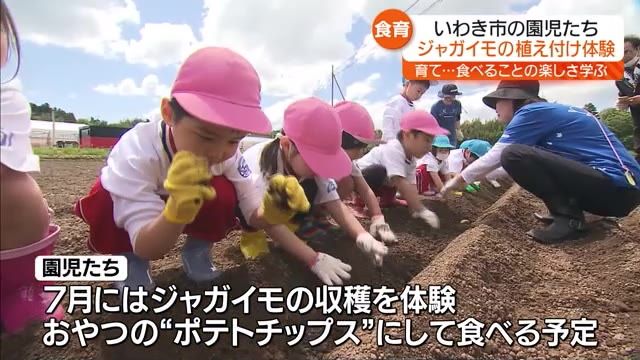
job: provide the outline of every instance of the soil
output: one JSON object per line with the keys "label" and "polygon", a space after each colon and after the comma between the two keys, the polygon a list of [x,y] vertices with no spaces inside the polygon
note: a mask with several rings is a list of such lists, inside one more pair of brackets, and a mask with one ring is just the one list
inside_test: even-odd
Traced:
{"label": "soil", "polygon": [[[531,214],[545,209],[539,201],[516,185],[505,184],[500,190],[483,183],[479,193],[450,196],[447,202],[428,201],[427,205],[441,217],[441,228],[436,230],[410,217],[406,208],[385,209],[385,215],[400,242],[392,246],[382,268],[375,268],[344,235],[313,244],[316,249],[338,257],[353,267],[350,285],[395,288],[398,296],[406,286],[450,285],[456,292],[455,314],[436,315],[428,313],[402,315],[402,301],[396,302],[397,315],[380,314],[372,304],[372,314],[331,313],[334,325],[327,339],[320,345],[312,346],[308,343],[321,335],[324,328],[310,325],[309,321],[322,321],[327,318],[318,307],[304,314],[287,312],[270,314],[258,300],[260,287],[281,287],[284,298],[294,288],[321,286],[320,282],[301,264],[276,248],[259,260],[245,261],[239,249],[237,232],[213,246],[215,264],[226,273],[221,284],[230,285],[229,300],[238,298],[253,286],[257,289],[251,299],[250,314],[243,314],[241,306],[229,306],[229,311],[220,314],[203,312],[212,297],[204,294],[207,289],[189,282],[183,277],[180,255],[181,240],[165,258],[152,262],[152,274],[158,286],[167,289],[174,284],[180,293],[202,294],[202,304],[190,315],[186,315],[184,302],[177,301],[175,306],[161,314],[83,314],[78,308],[64,319],[73,327],[75,321],[86,319],[98,325],[120,321],[131,328],[139,320],[148,319],[160,326],[164,318],[171,318],[175,322],[190,318],[225,320],[254,331],[261,320],[277,320],[276,328],[306,325],[304,338],[295,347],[286,345],[295,335],[278,334],[265,346],[256,345],[265,335],[256,333],[252,339],[241,334],[235,348],[230,335],[223,333],[213,347],[204,344],[212,335],[198,331],[202,342],[185,346],[174,343],[178,330],[160,330],[158,338],[152,346],[135,345],[129,340],[119,345],[107,345],[105,341],[118,335],[114,330],[104,330],[82,347],[76,334],[69,331],[70,341],[65,347],[45,347],[41,341],[46,332],[40,323],[17,335],[1,334],[1,359],[207,359],[228,358],[251,359],[386,359],[409,358],[458,359],[546,359],[551,358],[594,359],[640,358],[640,208],[617,224],[602,221],[589,223],[589,233],[581,239],[551,246],[538,244],[527,237],[526,230],[538,225]],[[101,168],[102,160],[43,160],[41,172],[36,178],[55,213],[55,223],[63,227],[56,254],[71,255],[89,254],[86,244],[87,226],[73,214],[73,203],[88,190]],[[571,320],[583,318],[598,320],[596,333],[597,347],[569,346],[574,331],[554,349],[546,345],[551,338],[543,333],[537,346],[523,347],[517,341],[518,319],[537,320],[536,329],[541,330],[547,318],[567,318],[566,330]],[[483,336],[493,322],[514,324],[507,331],[515,342],[510,346],[496,333],[482,346],[442,346],[436,340],[436,328],[429,326],[432,320],[453,320],[458,323],[471,317],[485,324]],[[392,345],[377,346],[377,329],[362,330],[364,318],[402,322],[401,329],[386,328],[385,335],[405,340],[405,319],[410,319],[414,341],[424,331],[430,336],[422,346]],[[333,343],[346,332],[334,322],[342,320],[358,320],[355,335],[362,341],[358,346],[349,341],[338,347]],[[460,329],[454,326],[443,334],[456,342],[460,339]],[[154,300],[148,299],[148,306],[159,306]],[[66,310],[69,299],[67,295],[63,301]],[[93,287],[111,285],[96,282]]]}

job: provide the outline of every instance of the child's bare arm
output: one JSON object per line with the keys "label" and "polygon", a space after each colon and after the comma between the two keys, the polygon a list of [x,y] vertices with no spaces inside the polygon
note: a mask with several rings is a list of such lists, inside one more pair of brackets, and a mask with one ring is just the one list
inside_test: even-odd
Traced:
{"label": "child's bare arm", "polygon": [[156,219],[141,228],[137,234],[134,243],[134,250],[135,254],[144,259],[153,260],[160,259],[172,249],[185,226],[184,224],[178,224],[169,222],[161,213]]}
{"label": "child's bare arm", "polygon": [[440,192],[444,185],[440,177],[439,172],[429,172],[429,173],[438,192]]}
{"label": "child's bare arm", "polygon": [[306,264],[313,264],[313,261],[317,258],[317,253],[297,236],[285,225],[275,225],[273,226],[269,226],[265,228],[265,232],[286,251],[298,259]]}
{"label": "child's bare arm", "polygon": [[410,209],[415,212],[423,210],[424,206],[420,200],[418,194],[417,187],[414,185],[409,183],[405,178],[399,176],[395,176],[391,178],[391,182],[394,187],[396,187],[408,204]]}
{"label": "child's bare arm", "polygon": [[357,245],[360,250],[371,257],[375,265],[379,266],[382,264],[383,258],[386,255],[388,251],[387,247],[381,242],[377,241],[368,231],[364,229],[360,223],[340,200],[334,200],[323,204],[324,208],[330,213],[333,218],[347,233],[351,238],[355,239]]}
{"label": "child's bare arm", "polygon": [[288,252],[305,263],[318,278],[324,283],[328,285],[340,285],[346,280],[350,279],[351,266],[344,263],[340,260],[327,254],[315,251],[298,238],[286,225],[275,225],[265,229],[268,235]]}
{"label": "child's bare arm", "polygon": [[382,212],[375,194],[369,186],[363,177],[354,177],[354,185],[355,189],[358,194],[364,201],[369,211],[371,217],[382,215]]}
{"label": "child's bare arm", "polygon": [[339,200],[334,200],[323,204],[323,207],[329,212],[332,217],[338,224],[350,237],[355,239],[359,234],[367,232],[362,226],[359,221],[355,218],[344,204]]}

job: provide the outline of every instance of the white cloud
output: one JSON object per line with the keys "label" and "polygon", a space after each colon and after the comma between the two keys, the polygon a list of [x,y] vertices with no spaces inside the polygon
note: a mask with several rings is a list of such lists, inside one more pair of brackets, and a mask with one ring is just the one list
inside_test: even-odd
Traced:
{"label": "white cloud", "polygon": [[612,81],[584,81],[574,84],[568,84],[560,82],[550,83],[541,83],[541,95],[551,101],[556,101],[562,103],[581,107],[590,102],[594,104],[600,110],[607,108],[614,107],[617,99],[617,89]]}
{"label": "white cloud", "polygon": [[[299,3],[280,0],[260,1],[204,0],[202,27],[197,28],[184,24],[156,23],[140,24],[140,14],[133,0],[65,0],[64,6],[50,0],[6,0],[14,16],[21,38],[39,44],[81,49],[86,52],[102,56],[120,56],[130,63],[147,65],[152,68],[176,64],[183,60],[194,47],[204,45],[227,46],[239,52],[249,59],[260,74],[264,94],[284,98],[267,108],[275,124],[279,122],[285,107],[294,99],[310,96],[322,85],[328,85],[331,65],[335,65],[338,70],[346,65],[344,61],[350,58],[359,64],[388,57],[400,57],[399,52],[384,51],[376,45],[369,34],[365,35],[363,46],[356,49],[347,38],[357,17],[361,17],[369,23],[380,11],[391,7],[404,9],[416,0],[334,0]],[[541,0],[528,11],[533,14],[623,14],[626,32],[640,33],[640,23],[634,18],[640,10],[636,0],[569,0],[563,1]],[[536,0],[490,0],[470,2],[466,0],[443,0],[435,4],[428,14],[514,14],[514,7],[525,8]],[[590,101],[601,107],[615,102],[615,91],[611,83],[581,84],[563,86],[549,85],[548,92],[562,101],[585,103]],[[154,75],[145,78],[139,85],[131,78],[115,83],[98,85],[94,89],[103,93],[133,96],[162,96],[169,92]],[[479,99],[491,88],[475,89],[461,98],[466,111],[462,118],[493,117],[493,110],[487,108]],[[363,84],[354,83],[346,89],[348,98],[362,98],[376,120],[380,119],[384,103],[368,101],[367,97],[390,88],[370,90]],[[432,4],[434,0],[421,0],[410,10],[411,15],[419,13]],[[123,27],[133,25],[140,33],[133,39],[123,38]],[[434,90],[430,90],[419,104],[429,108],[436,99]],[[384,76],[401,76],[398,68],[377,69]]]}
{"label": "white cloud", "polygon": [[19,35],[23,39],[42,45],[54,45],[69,48],[79,48],[89,53],[104,56],[112,56],[123,46],[122,33],[122,27],[127,24],[140,24],[140,15],[133,0],[65,0],[63,4],[55,1],[45,0],[7,0],[7,5],[14,18]]}
{"label": "white cloud", "polygon": [[301,99],[307,97],[299,95],[290,97],[277,101],[264,109],[265,113],[271,122],[274,130],[278,130],[282,128],[284,113],[287,107],[294,102]]}
{"label": "white cloud", "polygon": [[138,86],[134,80],[130,78],[126,78],[117,83],[101,84],[94,87],[94,90],[100,93],[109,95],[130,96],[142,96],[159,97],[168,96],[170,92],[170,88],[163,84],[161,84],[157,76],[153,74],[150,74],[145,77]]}
{"label": "white cloud", "polygon": [[373,73],[363,80],[354,82],[347,86],[345,96],[347,100],[354,101],[359,101],[364,99],[376,90],[375,82],[381,78],[381,73]]}
{"label": "white cloud", "polygon": [[625,28],[625,34],[631,33],[640,34],[640,21],[638,21],[638,14],[640,14],[640,3],[635,0],[609,0],[605,1],[599,0],[566,0],[562,1],[552,0],[542,0],[537,4],[530,8],[526,13],[533,15],[619,15],[623,16]]}
{"label": "white cloud", "polygon": [[366,63],[370,60],[379,60],[393,56],[401,57],[400,50],[396,51],[387,50],[378,45],[375,41],[372,35],[369,32],[365,37],[361,46],[358,50],[355,56],[354,61],[358,64]]}
{"label": "white cloud", "polygon": [[[528,0],[513,0],[509,1],[497,0],[487,0],[480,2],[470,2],[467,0],[449,0],[445,1],[419,1],[407,12],[411,15],[417,15],[423,13],[428,15],[439,14],[499,14],[511,12],[511,5],[531,2]],[[354,61],[357,64],[365,63],[371,60],[378,60],[391,57],[401,58],[401,50],[392,51],[386,50],[377,44],[370,33],[367,33],[364,38],[362,44],[358,49],[354,58],[342,66],[351,66]],[[367,1],[366,5],[362,8],[361,14],[369,23],[373,21],[376,15],[383,10],[389,8],[398,8],[404,10],[410,7],[415,1],[406,1],[399,3],[397,1],[379,0],[372,1]],[[430,7],[429,11],[425,11]]]}
{"label": "white cloud", "polygon": [[32,0],[26,1],[8,0],[8,5],[15,19],[19,34],[22,39],[41,45],[50,45],[80,49],[91,54],[107,57],[121,57],[130,64],[143,64],[153,68],[178,63],[196,46],[197,40],[190,25],[184,24],[156,23],[146,23],[139,29],[139,39],[124,39],[122,32],[125,25],[140,25],[140,14],[133,0],[64,0],[64,7],[54,1],[42,0]]}
{"label": "white cloud", "polygon": [[303,3],[284,1],[261,1],[205,0],[205,12],[201,34],[205,44],[230,47],[246,57],[256,68],[261,77],[264,92],[271,95],[288,97],[303,94],[311,94],[320,85],[329,81],[331,65],[338,63],[352,54],[355,49],[345,36],[351,29],[358,2],[347,2],[346,6],[344,0],[312,1]]}
{"label": "white cloud", "polygon": [[190,53],[196,45],[197,41],[191,27],[185,24],[155,23],[146,23],[140,31],[140,40],[129,40],[124,50],[123,50],[126,61],[133,64],[144,64],[152,68],[178,63]]}
{"label": "white cloud", "polygon": [[358,103],[365,107],[371,116],[373,120],[376,129],[382,129],[382,124],[383,115],[386,105],[386,101],[378,101],[372,102],[365,100]]}

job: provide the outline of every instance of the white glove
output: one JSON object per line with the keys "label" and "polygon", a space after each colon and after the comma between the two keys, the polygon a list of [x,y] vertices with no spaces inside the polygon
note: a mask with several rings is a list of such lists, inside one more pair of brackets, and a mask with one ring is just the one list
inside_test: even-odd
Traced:
{"label": "white glove", "polygon": [[388,253],[388,249],[383,243],[378,241],[370,234],[365,232],[358,235],[356,239],[356,243],[359,249],[372,258],[373,261],[376,266],[381,266],[383,261],[383,257]]}
{"label": "white glove", "polygon": [[370,231],[371,235],[375,237],[379,237],[384,243],[395,243],[398,241],[395,235],[391,230],[388,224],[386,223],[383,215],[377,215],[372,218],[372,222],[370,227]]}
{"label": "white glove", "polygon": [[318,253],[314,263],[311,267],[311,271],[315,273],[318,278],[326,285],[343,285],[343,280],[347,280],[351,277],[349,273],[352,269],[350,265],[344,263],[340,260],[324,253]]}
{"label": "white glove", "polygon": [[457,181],[457,177],[453,177],[446,182],[440,192],[442,195],[446,194],[458,186]]}
{"label": "white glove", "polygon": [[412,215],[413,218],[419,218],[426,222],[429,225],[434,228],[438,229],[440,225],[438,216],[433,212],[427,209],[423,209],[423,210],[417,212],[413,212]]}

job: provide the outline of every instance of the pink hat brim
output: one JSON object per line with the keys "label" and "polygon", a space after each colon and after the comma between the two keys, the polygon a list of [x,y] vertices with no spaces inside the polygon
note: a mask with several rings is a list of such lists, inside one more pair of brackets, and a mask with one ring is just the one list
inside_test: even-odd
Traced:
{"label": "pink hat brim", "polygon": [[384,143],[385,143],[385,141],[381,139],[369,139],[357,136],[352,135],[354,138],[363,143],[369,145],[378,145]]}
{"label": "pink hat brim", "polygon": [[417,128],[413,128],[410,130],[416,130],[425,133],[429,135],[437,136],[438,135],[449,135],[450,133],[448,130],[443,128],[436,125],[436,126],[421,127]]}
{"label": "pink hat brim", "polygon": [[336,152],[332,154],[321,153],[312,148],[296,143],[296,146],[302,157],[305,162],[314,173],[317,176],[321,178],[329,178],[338,180],[343,178],[350,174],[352,169],[352,163],[346,152],[341,148]]}
{"label": "pink hat brim", "polygon": [[175,93],[172,94],[187,113],[205,122],[245,132],[259,134],[269,134],[272,130],[272,125],[265,113],[260,108],[227,102],[213,97],[188,93]]}

